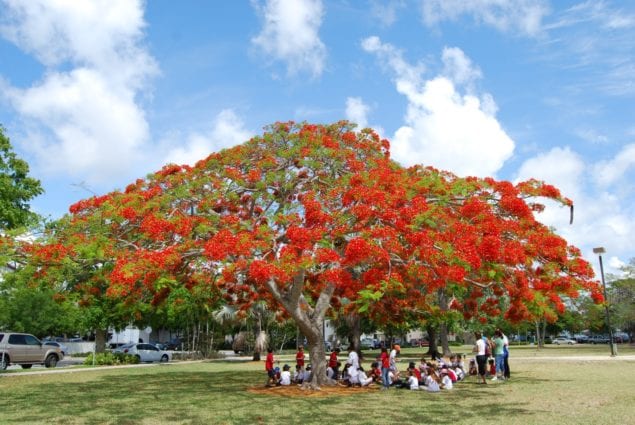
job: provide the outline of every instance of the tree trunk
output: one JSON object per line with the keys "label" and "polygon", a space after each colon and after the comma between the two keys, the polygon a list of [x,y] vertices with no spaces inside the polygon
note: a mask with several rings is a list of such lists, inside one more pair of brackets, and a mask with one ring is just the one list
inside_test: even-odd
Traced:
{"label": "tree trunk", "polygon": [[253,330],[254,338],[254,351],[252,360],[255,361],[260,361],[261,359],[261,354],[259,344],[257,343],[257,339],[260,338],[260,334],[262,330],[261,327],[261,319],[260,314],[258,311],[257,315]]}
{"label": "tree trunk", "polygon": [[[439,327],[439,334],[442,348],[443,352],[443,355],[447,356],[451,354],[451,351],[449,347],[448,334],[448,329],[445,317],[444,316],[442,321]],[[447,295],[442,287],[438,291],[438,295],[439,307],[441,311],[444,315],[448,310],[448,304]]]}
{"label": "tree trunk", "polygon": [[538,348],[544,348],[544,343],[546,327],[546,320],[545,322],[543,318],[539,320],[535,321],[536,335],[536,341]]}
{"label": "tree trunk", "polygon": [[323,328],[325,314],[327,310],[335,288],[333,284],[328,284],[319,295],[314,307],[309,304],[303,296],[304,282],[304,272],[300,272],[294,278],[293,282],[286,291],[281,291],[274,280],[267,281],[267,287],[276,300],[284,307],[296,324],[301,332],[307,339],[312,369],[311,381],[304,385],[314,390],[327,383],[326,368],[327,364],[325,354]]}
{"label": "tree trunk", "polygon": [[95,352],[98,353],[103,353],[105,352],[106,338],[107,334],[107,330],[103,329],[99,329],[95,330]]}
{"label": "tree trunk", "polygon": [[449,346],[448,331],[447,325],[446,323],[442,323],[439,328],[439,335],[442,348],[444,357],[445,356],[449,356],[453,353],[452,352]]}
{"label": "tree trunk", "polygon": [[439,354],[437,343],[437,329],[433,326],[430,325],[426,327],[429,339],[429,348],[427,354],[431,356],[437,357]]}
{"label": "tree trunk", "polygon": [[345,316],[346,323],[349,330],[349,334],[348,336],[350,344],[357,353],[361,356],[361,318],[358,314],[354,313],[350,313]]}

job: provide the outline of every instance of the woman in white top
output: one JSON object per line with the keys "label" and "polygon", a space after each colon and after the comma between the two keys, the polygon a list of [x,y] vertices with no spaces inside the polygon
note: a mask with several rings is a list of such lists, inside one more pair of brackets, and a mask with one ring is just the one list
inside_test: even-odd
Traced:
{"label": "woman in white top", "polygon": [[485,353],[486,349],[485,346],[486,342],[483,340],[481,332],[475,332],[475,339],[476,337],[475,345],[472,352],[476,353],[476,360],[478,367],[478,374],[479,378],[483,384],[486,384],[485,376],[487,363],[487,357]]}

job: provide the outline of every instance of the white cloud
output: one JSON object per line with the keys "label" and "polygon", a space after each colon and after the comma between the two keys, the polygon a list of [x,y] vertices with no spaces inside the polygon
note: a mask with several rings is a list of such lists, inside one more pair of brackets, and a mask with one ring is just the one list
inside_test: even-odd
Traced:
{"label": "white cloud", "polygon": [[252,43],[262,50],[262,55],[286,62],[288,75],[294,75],[302,71],[309,71],[315,78],[323,73],[326,57],[326,49],[318,34],[324,13],[321,0],[267,0],[266,5],[262,6],[252,0],[253,5],[260,11],[263,16],[264,25],[260,34],[252,39]]}
{"label": "white cloud", "polygon": [[50,172],[68,174],[95,184],[105,183],[129,174],[149,137],[149,131],[144,112],[135,99],[157,69],[154,60],[141,45],[144,27],[142,1],[100,0],[92,2],[72,2],[61,0],[35,0],[27,2],[3,0],[5,12],[1,22],[0,33],[26,52],[32,54],[48,68],[42,79],[29,88],[18,88],[5,84],[4,96],[32,129],[30,150],[35,153],[37,167]]}
{"label": "white cloud", "polygon": [[[210,132],[206,134],[194,133],[189,136],[184,146],[169,149],[163,160],[164,163],[171,163],[192,165],[198,161],[205,158],[214,152],[243,143],[250,139],[254,133],[245,129],[243,121],[231,110],[227,109],[220,112],[215,119]],[[169,145],[173,145],[176,143],[170,142]]]}
{"label": "white cloud", "polygon": [[605,186],[621,181],[628,181],[633,182],[633,178],[624,178],[627,173],[632,169],[635,168],[635,143],[625,145],[622,149],[613,159],[599,162],[594,168],[597,182]]}
{"label": "white cloud", "polygon": [[407,97],[408,103],[404,126],[398,129],[393,137],[391,150],[393,158],[408,166],[419,163],[449,170],[457,174],[483,176],[494,175],[514,151],[514,143],[501,127],[495,117],[496,106],[491,95],[484,93],[480,98],[474,94],[462,94],[457,89],[457,84],[466,84],[480,77],[480,71],[472,66],[471,62],[459,48],[444,49],[445,74],[426,81],[423,77],[422,65],[411,66],[402,57],[401,52],[389,44],[383,43],[376,37],[369,37],[362,42],[362,47],[368,52],[373,53],[394,72],[397,91]]}
{"label": "white cloud", "polygon": [[346,116],[348,120],[357,124],[360,129],[364,128],[368,126],[368,122],[367,115],[370,110],[370,107],[364,103],[362,99],[358,97],[348,97],[346,101]]}
{"label": "white cloud", "polygon": [[397,19],[397,14],[398,10],[403,8],[407,5],[404,0],[391,0],[387,1],[371,0],[371,7],[370,9],[372,16],[380,22],[382,26],[387,27],[391,26]]}
{"label": "white cloud", "polygon": [[542,180],[559,188],[564,196],[571,198],[575,201],[582,197],[582,192],[584,185],[581,183],[586,171],[586,167],[582,158],[568,147],[556,147],[546,153],[541,153],[524,161],[517,173],[518,180],[527,180],[533,177]]}
{"label": "white cloud", "polygon": [[627,13],[622,10],[616,10],[604,1],[588,0],[584,2],[576,4],[562,12],[555,21],[545,26],[545,29],[553,29],[567,27],[594,22],[599,23],[603,28],[610,29],[621,29],[635,27],[635,15]]}
{"label": "white cloud", "polygon": [[130,90],[122,90],[114,91],[102,74],[90,69],[78,68],[68,73],[50,73],[41,84],[25,90],[11,89],[7,94],[16,110],[25,118],[33,119],[51,129],[56,138],[52,141],[35,143],[28,147],[37,155],[39,165],[50,172],[64,172],[84,176],[91,182],[121,174],[137,159],[137,150],[148,137],[148,127],[142,111],[134,104],[134,93]]}
{"label": "white cloud", "polygon": [[503,32],[518,32],[525,35],[534,36],[540,33],[543,19],[549,12],[549,8],[547,2],[543,0],[472,0],[468,1],[462,0],[422,0],[422,7],[423,21],[428,26],[433,27],[446,20],[456,21],[461,15],[470,15],[476,22],[491,26]]}
{"label": "white cloud", "polygon": [[576,130],[575,134],[579,137],[584,140],[593,143],[601,144],[609,142],[608,137],[600,133],[593,129],[586,128],[584,129],[580,129]]}
{"label": "white cloud", "polygon": [[474,66],[469,58],[464,53],[461,49],[455,47],[451,48],[446,47],[443,51],[442,56],[442,60],[444,64],[444,69],[443,73],[451,79],[456,85],[467,85],[469,86],[482,77],[482,74],[479,68]]}
{"label": "white cloud", "polygon": [[139,0],[96,0],[88,2],[74,2],[66,0],[33,0],[26,2],[18,0],[3,0],[5,12],[0,23],[0,34],[28,53],[32,54],[46,66],[54,67],[67,62],[101,70],[112,80],[127,85],[132,83],[140,84],[149,73],[155,72],[155,62],[140,45],[145,25],[143,18],[143,2]]}
{"label": "white cloud", "polygon": [[[635,250],[635,241],[632,237],[635,232],[635,216],[624,212],[632,210],[633,205],[626,205],[628,201],[609,190],[594,191],[592,183],[596,178],[594,167],[584,162],[581,156],[567,147],[563,148],[558,147],[524,161],[518,172],[516,180],[526,180],[530,178],[536,178],[558,187],[563,195],[573,200],[575,208],[574,222],[570,226],[568,212],[550,202],[546,203],[547,209],[536,217],[542,222],[556,228],[557,232],[574,245],[580,248],[587,259],[593,259],[592,248],[603,245],[613,258],[612,263],[617,265],[619,261],[627,261]],[[617,161],[619,157],[608,162]]]}

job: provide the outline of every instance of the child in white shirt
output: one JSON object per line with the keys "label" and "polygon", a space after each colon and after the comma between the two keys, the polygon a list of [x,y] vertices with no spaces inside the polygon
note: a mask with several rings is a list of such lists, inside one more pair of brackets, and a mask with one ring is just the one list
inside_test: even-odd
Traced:
{"label": "child in white shirt", "polygon": [[303,383],[307,383],[310,382],[312,374],[312,369],[311,365],[307,365],[305,371],[304,369],[303,380],[302,378]]}
{"label": "child in white shirt", "polygon": [[291,374],[289,369],[290,369],[289,365],[285,364],[283,368],[283,370],[280,375],[280,385],[285,386],[289,386],[291,383]]}
{"label": "child in white shirt", "polygon": [[412,370],[409,370],[408,384],[411,391],[412,390],[418,390],[419,388],[419,383],[417,378],[415,374]]}
{"label": "child in white shirt", "polygon": [[367,376],[363,368],[361,366],[358,370],[358,374],[357,379],[361,385],[362,386],[366,386],[370,385],[373,381],[373,377],[371,376],[372,377]]}
{"label": "child in white shirt", "polygon": [[442,388],[447,390],[451,390],[453,387],[452,379],[449,377],[447,369],[442,369],[441,372],[441,386]]}
{"label": "child in white shirt", "polygon": [[430,369],[425,381],[426,386],[426,390],[430,392],[439,392],[440,390],[439,380],[438,376],[434,370]]}

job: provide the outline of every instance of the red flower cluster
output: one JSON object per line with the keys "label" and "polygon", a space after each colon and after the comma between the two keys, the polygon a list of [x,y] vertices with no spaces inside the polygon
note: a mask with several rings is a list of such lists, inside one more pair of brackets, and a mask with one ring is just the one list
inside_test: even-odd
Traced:
{"label": "red flower cluster", "polygon": [[158,240],[164,240],[175,230],[175,226],[169,221],[158,217],[154,215],[148,215],[142,220],[140,227],[141,231],[153,239]]}
{"label": "red flower cluster", "polygon": [[258,284],[264,284],[272,279],[282,283],[287,282],[289,279],[285,272],[280,269],[273,264],[260,260],[254,260],[249,267],[248,276]]}
{"label": "red flower cluster", "polygon": [[229,230],[221,230],[214,235],[205,245],[204,248],[205,255],[213,260],[223,260],[230,254],[234,252],[236,244],[238,240]]}

